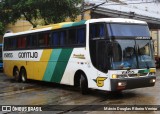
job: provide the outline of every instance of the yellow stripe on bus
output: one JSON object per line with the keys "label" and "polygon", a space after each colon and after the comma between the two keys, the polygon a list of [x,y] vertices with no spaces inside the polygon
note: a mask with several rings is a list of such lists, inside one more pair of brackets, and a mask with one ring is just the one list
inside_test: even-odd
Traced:
{"label": "yellow stripe on bus", "polygon": [[8,60],[4,60],[4,68],[5,66],[4,70],[5,70],[4,72],[9,76],[13,76],[13,70],[14,66],[17,66],[20,72],[21,67],[24,67],[26,70],[27,74],[27,78],[29,79],[42,80],[48,64],[50,58],[51,52],[52,54],[52,49],[44,49],[41,57],[40,61],[20,61],[14,60],[16,61]]}
{"label": "yellow stripe on bus", "polygon": [[34,63],[36,64],[34,66],[35,70],[38,70],[33,72],[35,72],[35,76],[34,74],[35,77],[33,77],[37,80],[42,80],[45,72],[46,70],[46,68],[48,64],[50,58],[51,52],[52,54],[52,49],[45,49],[47,50],[43,50],[43,51],[40,61]]}

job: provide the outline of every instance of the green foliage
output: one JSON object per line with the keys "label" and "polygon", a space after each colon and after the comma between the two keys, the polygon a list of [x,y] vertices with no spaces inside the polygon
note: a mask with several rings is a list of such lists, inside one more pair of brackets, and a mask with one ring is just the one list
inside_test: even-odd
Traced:
{"label": "green foliage", "polygon": [[79,8],[77,6],[80,2],[81,4],[81,0],[1,0],[0,5],[0,22],[2,22],[4,26],[5,25],[10,23],[14,23],[19,19],[24,18],[28,21],[34,26],[32,27],[36,27],[38,23],[37,24],[38,20],[42,20],[44,23],[45,24],[55,23],[64,21],[67,17],[70,17],[71,19],[75,19],[76,17],[80,12]]}
{"label": "green foliage", "polygon": [[82,1],[80,0],[38,0],[36,1],[40,1],[41,4],[37,5],[39,6],[39,11],[40,15],[44,20],[46,25],[47,24],[55,22],[54,23],[65,21],[63,20],[67,17],[70,17],[71,19],[75,19],[76,17],[80,12],[80,10],[75,6]]}
{"label": "green foliage", "polygon": [[3,35],[5,29],[3,24],[4,23],[0,22],[0,35]]}

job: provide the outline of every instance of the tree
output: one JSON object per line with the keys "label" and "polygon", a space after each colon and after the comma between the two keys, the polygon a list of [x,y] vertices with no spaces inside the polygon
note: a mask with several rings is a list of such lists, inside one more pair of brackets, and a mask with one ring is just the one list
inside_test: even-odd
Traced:
{"label": "tree", "polygon": [[62,22],[63,21],[68,17],[72,18],[70,19],[75,19],[76,17],[80,12],[80,8],[77,7],[77,5],[82,1],[80,0],[1,0],[0,5],[0,22],[2,22],[4,26],[5,25],[11,23],[15,23],[18,19],[22,19],[23,18],[30,22],[33,26],[34,27],[36,27],[38,23],[39,20],[43,20],[40,22],[44,22],[45,25],[52,23]]}
{"label": "tree", "polygon": [[81,1],[82,0],[38,0],[40,1],[38,5],[39,9],[39,13],[42,18],[44,19],[46,25],[47,24],[55,22],[54,23],[65,21],[66,17],[70,17],[71,19],[75,19],[78,14],[80,13],[80,9],[76,7]]}
{"label": "tree", "polygon": [[5,28],[5,27],[1,21],[0,23],[0,35],[3,35]]}

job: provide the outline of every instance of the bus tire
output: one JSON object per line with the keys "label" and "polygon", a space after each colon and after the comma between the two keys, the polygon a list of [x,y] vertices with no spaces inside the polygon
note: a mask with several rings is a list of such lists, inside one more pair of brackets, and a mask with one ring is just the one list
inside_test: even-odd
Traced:
{"label": "bus tire", "polygon": [[25,82],[23,83],[27,82],[27,74],[25,68],[21,68],[20,75],[22,82]]}
{"label": "bus tire", "polygon": [[83,95],[88,94],[88,85],[87,80],[84,74],[81,74],[80,81],[80,88],[81,92]]}
{"label": "bus tire", "polygon": [[13,76],[15,81],[20,82],[21,80],[18,68],[16,67],[14,67],[13,72]]}

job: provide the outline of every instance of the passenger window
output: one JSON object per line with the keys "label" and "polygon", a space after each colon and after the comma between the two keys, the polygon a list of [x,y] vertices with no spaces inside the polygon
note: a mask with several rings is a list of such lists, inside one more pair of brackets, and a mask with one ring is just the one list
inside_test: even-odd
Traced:
{"label": "passenger window", "polygon": [[45,38],[43,33],[39,33],[38,36],[38,45],[41,47],[45,46]]}
{"label": "passenger window", "polygon": [[49,40],[48,42],[49,38],[49,33],[40,33],[38,36],[38,43],[40,47],[45,47],[49,45]]}
{"label": "passenger window", "polygon": [[77,34],[78,44],[85,44],[86,36],[85,28],[80,28],[78,29],[77,30]]}
{"label": "passenger window", "polygon": [[17,46],[17,43],[16,38],[10,38],[12,39],[8,39],[8,49],[12,50],[13,49]]}
{"label": "passenger window", "polygon": [[76,44],[76,29],[70,29],[68,33],[69,33],[68,38],[68,44],[72,45],[73,43],[73,45]]}
{"label": "passenger window", "polygon": [[22,36],[21,36],[17,38],[17,47],[20,48],[25,48],[26,46],[26,37]]}
{"label": "passenger window", "polygon": [[45,42],[45,46],[49,46],[49,40],[50,36],[49,38],[49,33],[45,33],[44,36]]}
{"label": "passenger window", "polygon": [[66,31],[61,31],[60,34],[60,44],[61,46],[65,46],[66,44]]}
{"label": "passenger window", "polygon": [[51,36],[51,45],[56,46],[60,45],[59,44],[59,36],[58,32],[53,32]]}
{"label": "passenger window", "polygon": [[4,41],[4,48],[2,49],[6,50],[7,48],[7,42],[6,44],[7,40],[5,38]]}
{"label": "passenger window", "polygon": [[27,36],[27,47],[29,48],[38,46],[37,45],[37,35],[35,34],[36,35],[31,35]]}

